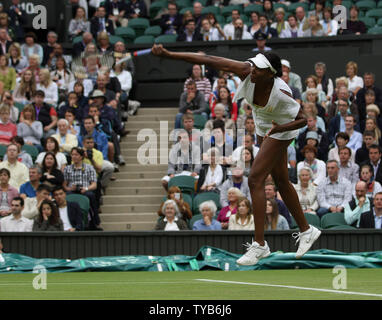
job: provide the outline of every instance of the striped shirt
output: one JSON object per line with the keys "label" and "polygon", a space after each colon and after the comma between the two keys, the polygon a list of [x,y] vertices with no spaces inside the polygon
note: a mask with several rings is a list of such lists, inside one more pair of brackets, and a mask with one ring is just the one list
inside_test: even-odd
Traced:
{"label": "striped shirt", "polygon": [[348,180],[354,185],[359,179],[359,167],[357,164],[349,162],[344,166],[343,166],[340,164],[339,176],[344,178]]}
{"label": "striped shirt", "polygon": [[80,186],[86,188],[93,182],[97,181],[96,172],[92,166],[87,164],[83,163],[81,168],[75,168],[73,164],[65,167],[64,172],[64,178],[66,182],[67,180],[68,186],[69,187],[70,187],[74,185]]}
{"label": "striped shirt", "polygon": [[329,209],[332,206],[345,208],[346,204],[351,201],[352,197],[352,185],[348,179],[342,177],[338,177],[336,181],[332,182],[328,176],[318,185],[317,191],[317,195],[318,201],[320,207]]}
{"label": "striped shirt", "polygon": [[194,80],[196,84],[197,90],[204,94],[205,99],[208,103],[212,88],[210,81],[206,78],[205,77],[199,80],[195,80],[191,78],[189,78],[185,81],[184,88],[184,92],[186,92],[188,82],[192,80]]}

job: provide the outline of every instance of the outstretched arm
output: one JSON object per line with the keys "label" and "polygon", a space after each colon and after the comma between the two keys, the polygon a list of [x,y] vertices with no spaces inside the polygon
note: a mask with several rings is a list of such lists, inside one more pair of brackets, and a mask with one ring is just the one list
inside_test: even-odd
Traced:
{"label": "outstretched arm", "polygon": [[165,58],[177,60],[181,60],[192,63],[197,64],[204,64],[210,66],[215,69],[225,71],[232,72],[236,74],[242,81],[246,78],[251,71],[251,65],[248,63],[220,57],[216,56],[211,56],[203,54],[198,53],[178,52],[173,52],[166,49],[160,44],[158,45],[154,44],[152,48],[152,53],[157,56]]}

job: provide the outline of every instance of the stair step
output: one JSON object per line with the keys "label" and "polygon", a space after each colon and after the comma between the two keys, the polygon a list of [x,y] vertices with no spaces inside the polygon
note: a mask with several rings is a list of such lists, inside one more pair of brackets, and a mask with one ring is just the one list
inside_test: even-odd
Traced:
{"label": "stair step", "polygon": [[153,213],[140,213],[118,214],[111,214],[103,213],[100,215],[102,222],[103,223],[107,223],[111,222],[122,223],[127,224],[125,223],[146,222],[152,223],[152,222],[157,220],[158,216],[156,212],[151,212]]}
{"label": "stair step", "polygon": [[158,114],[156,115],[162,116],[174,114],[176,115],[178,112],[178,108],[139,108],[137,113],[136,115],[131,117],[132,118],[136,116],[147,115],[153,115],[153,113]]}
{"label": "stair step", "polygon": [[116,188],[124,187],[137,188],[137,187],[141,188],[145,187],[152,188],[162,188],[163,192],[164,190],[161,186],[161,178],[166,175],[166,172],[162,172],[160,177],[157,179],[126,179],[120,178],[122,179],[116,178],[118,179],[110,183],[109,187],[107,188],[106,195],[113,195],[112,191],[109,191],[109,189]]}
{"label": "stair step", "polygon": [[[137,195],[148,195],[146,194],[155,195],[162,195],[162,198],[165,194],[164,190],[161,186],[159,180],[157,183],[157,187],[153,186],[154,187],[146,187],[136,186],[136,185],[128,182],[123,186],[112,186],[108,187],[107,191],[111,195],[127,195],[125,196],[132,195],[130,196]],[[134,188],[129,186],[134,185]]]}
{"label": "stair step", "polygon": [[154,230],[155,224],[156,226],[156,221],[152,221],[154,222],[143,222],[125,223],[111,222],[105,223],[101,223],[101,229],[102,227],[104,231],[124,231],[128,230],[141,231]]}
{"label": "stair step", "polygon": [[[138,149],[140,148],[123,148],[121,151],[123,156],[125,157],[126,156],[130,157],[134,156],[136,157],[138,153]],[[170,145],[168,149],[157,149],[157,153],[156,154],[160,155],[161,152],[166,152],[168,155],[170,151]],[[148,154],[148,153],[149,152],[145,153]]]}
{"label": "stair step", "polygon": [[103,197],[103,201],[104,205],[108,205],[118,203],[118,204],[133,205],[139,203],[153,204],[157,204],[159,206],[163,198],[163,195],[156,195],[149,194],[145,195],[107,195]]}
{"label": "stair step", "polygon": [[173,112],[175,113],[168,114],[164,114],[152,115],[154,114],[148,115],[138,115],[130,117],[129,118],[129,122],[138,121],[172,121],[174,122],[175,121],[175,117],[177,113],[178,112]]}
{"label": "stair step", "polygon": [[155,204],[134,204],[130,205],[122,204],[111,204],[103,205],[102,207],[102,211],[109,214],[127,214],[152,212],[155,213],[159,210],[162,200],[161,201]]}
{"label": "stair step", "polygon": [[134,172],[150,171],[154,171],[167,170],[168,164],[164,165],[164,164],[147,165],[137,164],[127,164],[123,166],[119,166],[120,170],[123,169],[124,169],[124,171]]}
{"label": "stair step", "polygon": [[[157,181],[163,177],[166,173],[167,172],[161,171],[155,171],[135,172],[131,172],[127,171],[125,172],[121,172],[115,173],[117,180],[114,182],[118,181],[121,179],[128,179],[129,183],[133,183],[131,180],[136,180],[134,183],[140,181],[146,180],[146,181],[151,183],[152,182]],[[115,182],[110,183],[112,184]]]}
{"label": "stair step", "polygon": [[157,156],[155,157],[143,157],[138,160],[137,156],[127,156],[124,154],[122,154],[127,164],[140,164],[144,165],[149,164],[161,164],[165,165],[168,164],[168,157],[161,157],[161,158]]}

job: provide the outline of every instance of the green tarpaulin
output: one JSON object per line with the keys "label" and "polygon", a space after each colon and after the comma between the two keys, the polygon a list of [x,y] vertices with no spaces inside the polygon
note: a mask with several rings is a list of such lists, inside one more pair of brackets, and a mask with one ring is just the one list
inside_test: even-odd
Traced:
{"label": "green tarpaulin", "polygon": [[259,261],[258,265],[244,267],[236,264],[236,261],[241,255],[228,252],[214,247],[203,246],[195,256],[176,255],[163,257],[159,256],[121,256],[86,258],[74,260],[64,259],[37,259],[18,254],[4,253],[0,256],[0,273],[13,273],[32,272],[36,266],[44,266],[48,272],[72,272],[95,271],[186,271],[209,270],[223,270],[228,271],[278,269],[292,269],[299,268],[303,269],[314,268],[332,268],[338,265],[342,265],[347,268],[382,268],[382,251],[375,252],[353,253],[345,253],[328,250],[319,250],[311,251],[305,255],[302,259],[295,259],[295,253],[274,252],[268,257]]}

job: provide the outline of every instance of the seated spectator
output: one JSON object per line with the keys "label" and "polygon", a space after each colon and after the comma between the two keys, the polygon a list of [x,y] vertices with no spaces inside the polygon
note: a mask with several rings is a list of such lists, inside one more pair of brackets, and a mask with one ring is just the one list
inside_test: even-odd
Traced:
{"label": "seated spectator", "polygon": [[76,37],[81,36],[86,32],[90,32],[90,22],[87,20],[86,15],[85,9],[82,7],[78,7],[76,11],[76,15],[70,20],[69,27],[69,35],[72,40]]}
{"label": "seated spectator", "polygon": [[266,202],[266,209],[265,226],[265,230],[289,230],[289,227],[287,219],[283,216],[279,214],[279,209],[277,203],[274,199],[267,199]]}
{"label": "seated spectator", "polygon": [[2,168],[4,169],[0,169],[0,217],[2,218],[11,214],[12,213],[11,204],[12,200],[16,197],[19,197],[19,193],[17,189],[9,185],[10,176],[10,172],[8,169]]}
{"label": "seated spectator", "polygon": [[315,0],[314,3],[314,10],[308,12],[308,16],[309,16],[313,15],[318,17],[319,19],[323,19],[324,13],[323,11],[324,9],[325,2],[321,0]]}
{"label": "seated spectator", "polygon": [[3,82],[4,86],[4,90],[9,91],[13,91],[15,87],[16,83],[16,77],[17,75],[15,69],[12,67],[8,67],[8,60],[6,55],[4,54],[5,55],[0,55],[0,82]]}
{"label": "seated spectator", "polygon": [[207,121],[205,125],[205,129],[207,129],[211,132],[213,129],[213,122],[216,120],[220,120],[224,121],[225,127],[226,132],[232,132],[231,137],[235,142],[236,138],[236,127],[235,122],[231,119],[229,118],[231,114],[227,112],[225,106],[221,103],[217,103],[214,107],[214,114],[215,114],[214,118]]}
{"label": "seated spectator", "polygon": [[382,191],[382,187],[379,181],[374,180],[373,174],[373,170],[370,164],[362,164],[359,173],[360,180],[365,182],[367,186],[366,196],[373,198],[377,193]]}
{"label": "seated spectator", "polygon": [[37,54],[39,57],[39,61],[43,61],[43,50],[42,46],[37,43],[37,37],[35,33],[31,32],[30,32],[25,35],[25,43],[21,45],[21,52],[24,57],[28,58],[33,54]]}
{"label": "seated spectator", "polygon": [[28,67],[28,59],[25,57],[21,55],[21,48],[19,43],[12,43],[9,48],[8,50],[9,58],[9,66],[15,69],[17,73],[17,74],[21,74],[22,70]]}
{"label": "seated spectator", "polygon": [[353,194],[351,201],[345,205],[344,212],[344,217],[347,224],[359,228],[360,218],[362,213],[370,211],[372,203],[372,198],[367,196],[367,186],[366,182],[362,181],[358,181],[355,185],[355,197]]}
{"label": "seated spectator", "polygon": [[148,16],[147,9],[145,1],[141,0],[129,0],[131,1],[127,2],[127,16],[129,19],[140,18],[147,18]]}
{"label": "seated spectator", "polygon": [[254,120],[255,119],[251,116],[247,116],[247,117],[245,120],[244,127],[245,131],[245,135],[249,135],[251,136],[253,140],[255,145],[258,145],[257,140],[256,130]]}
{"label": "seated spectator", "polygon": [[104,6],[99,6],[97,9],[95,16],[90,20],[90,32],[92,33],[93,37],[93,38],[97,38],[98,33],[106,31],[109,34],[114,35],[115,31],[114,30],[114,26],[113,21],[107,18],[106,14],[106,10]]}
{"label": "seated spectator", "polygon": [[264,14],[260,14],[259,19],[260,29],[254,34],[254,38],[257,39],[257,35],[261,33],[264,35],[265,35],[265,39],[269,39],[273,37],[273,38],[277,38],[278,36],[277,30],[271,27],[270,26],[268,17]]}
{"label": "seated spectator", "polygon": [[319,207],[317,199],[317,193],[316,186],[312,184],[313,177],[313,173],[311,169],[307,167],[302,167],[298,172],[298,183],[293,185],[297,193],[302,209],[304,213],[316,214],[316,211]]}
{"label": "seated spectator", "polygon": [[[306,91],[301,94],[303,102],[308,102],[306,101],[317,103],[322,107],[326,107],[327,99],[325,92],[317,89],[318,85],[318,78],[314,75],[310,75],[305,79]],[[311,99],[307,99],[309,94],[314,95],[316,99],[315,100]],[[319,110],[320,116],[323,117],[324,115],[321,110]]]}
{"label": "seated spectator", "polygon": [[125,1],[119,0],[107,0],[105,3],[106,12],[109,19],[113,21],[115,30],[118,27],[127,27],[128,23],[127,14],[127,5]]}
{"label": "seated spectator", "polygon": [[264,191],[265,189],[265,196],[267,200],[270,199],[275,200],[278,206],[278,211],[281,215],[285,217],[288,222],[289,225],[293,224],[292,223],[291,216],[288,209],[285,204],[281,199],[281,196],[278,196],[278,194],[275,183],[273,182],[267,182],[266,181]]}
{"label": "seated spectator", "polygon": [[108,33],[106,32],[99,32],[97,36],[97,48],[100,55],[108,55],[112,53],[113,49],[113,47],[111,43],[110,44],[110,39]]}
{"label": "seated spectator", "polygon": [[325,162],[316,158],[317,152],[317,148],[314,147],[310,145],[306,145],[302,150],[301,152],[304,156],[304,160],[300,162],[298,162],[297,167],[297,172],[303,167],[307,167],[311,169],[313,173],[313,179],[312,181],[315,186],[318,186],[321,182],[325,180],[326,173],[326,169]]}
{"label": "seated spectator", "polygon": [[313,15],[309,17],[309,27],[304,31],[303,36],[306,37],[320,37],[325,35],[325,33],[322,26],[319,21],[319,19],[318,17]]}
{"label": "seated spectator", "polygon": [[376,118],[374,117],[370,117],[368,116],[365,121],[365,126],[364,130],[367,131],[372,131],[375,133],[375,137],[379,144],[381,144],[380,143],[382,139],[382,134],[378,123]]}
{"label": "seated spectator", "polygon": [[33,75],[34,76],[36,85],[40,82],[39,76],[40,74],[40,67],[41,59],[38,54],[33,54],[29,56],[28,60],[28,64],[27,68],[22,70],[21,72],[23,73],[27,70],[28,70],[32,71]]}
{"label": "seated spectator", "polygon": [[18,122],[19,116],[19,111],[17,107],[16,107],[11,93],[7,91],[6,90],[3,94],[2,99],[2,104],[9,107],[10,111],[10,121],[15,124]]}
{"label": "seated spectator", "polygon": [[315,65],[315,77],[316,75],[318,81],[317,88],[320,92],[320,90],[324,92],[326,96],[326,100],[330,103],[333,93],[334,89],[333,82],[329,77],[328,79],[326,64],[322,62],[317,62]]}
{"label": "seated spectator", "polygon": [[275,10],[275,23],[274,21],[271,25],[271,28],[274,28],[277,32],[278,36],[279,35],[281,34],[283,30],[285,30],[289,29],[289,23],[284,19],[285,17],[285,10],[281,7],[280,7]]}
{"label": "seated spectator", "polygon": [[188,228],[187,224],[183,219],[179,217],[179,210],[177,205],[175,201],[173,200],[167,200],[164,204],[162,209],[162,213],[165,217],[163,219],[159,219],[155,227],[155,230],[174,231],[184,230],[188,230]]}
{"label": "seated spectator", "polygon": [[[180,188],[176,186],[173,186],[169,188],[167,195],[167,199],[175,201],[179,210],[179,217],[183,219],[185,221],[189,221],[192,217],[192,213],[189,204],[185,201],[183,200],[183,196]],[[157,213],[159,217],[164,217],[163,212],[163,206],[165,202],[163,202],[160,207],[160,208]]]}
{"label": "seated spectator", "polygon": [[[24,145],[24,141],[22,137],[16,136],[12,138],[11,143],[16,145],[18,149],[17,160],[18,162],[22,163],[28,168],[32,167],[33,165],[33,161],[31,155],[24,150],[22,149]],[[8,157],[7,154],[5,154],[3,160],[3,161],[7,161]]]}
{"label": "seated spectator", "polygon": [[177,143],[173,145],[170,151],[169,158],[167,175],[162,178],[162,185],[167,192],[168,183],[172,177],[183,175],[192,176],[196,178],[199,174],[201,168],[200,159],[200,150],[199,146],[194,144],[195,143],[190,142],[188,134],[182,129],[179,134],[180,139]]}
{"label": "seated spectator", "polygon": [[232,99],[233,99],[236,91],[241,81],[237,76],[232,73],[224,71],[220,71],[219,76],[213,83],[212,89],[213,91],[210,96],[209,102],[210,106],[212,105],[214,101],[218,98],[219,90],[222,87],[227,87],[229,90],[231,94]]}
{"label": "seated spectator", "polygon": [[85,157],[85,152],[82,148],[74,147],[71,151],[72,164],[65,167],[64,172],[64,180],[63,187],[67,193],[76,193],[81,194],[88,197],[90,202],[90,216],[91,214],[90,228],[96,230],[101,230],[100,226],[100,219],[98,214],[99,208],[99,199],[96,199],[95,193],[97,189],[97,180],[96,173],[93,167],[87,164],[84,164],[83,161]]}
{"label": "seated spectator", "polygon": [[288,84],[289,86],[297,88],[300,92],[303,92],[302,88],[301,77],[297,74],[293,72],[291,72],[291,65],[289,61],[284,59],[281,59],[282,69],[283,72],[287,72],[289,75],[289,80]]}
{"label": "seated spectator", "polygon": [[21,213],[24,207],[24,200],[20,197],[16,197],[11,201],[12,210],[12,214],[4,218],[0,219],[0,232],[28,232],[32,231],[33,221],[27,218],[23,217]]}
{"label": "seated spectator", "polygon": [[[221,224],[221,228],[224,229],[228,229],[229,222],[230,218],[231,215],[235,215],[237,212],[238,207],[239,203],[239,200],[244,197],[243,193],[239,189],[235,187],[232,187],[228,189],[226,196],[227,196],[226,201],[227,205],[222,207],[217,218],[217,219]],[[221,198],[221,202],[222,204],[222,200]]]}
{"label": "seated spectator", "polygon": [[22,214],[25,218],[32,219],[32,220],[36,217],[38,216],[40,207],[43,201],[46,200],[50,200],[51,198],[50,194],[51,190],[47,185],[41,184],[37,187],[36,193],[36,197],[30,198],[25,198],[24,203],[24,208],[22,212]]}
{"label": "seated spectator", "polygon": [[23,117],[17,125],[17,135],[22,138],[26,144],[35,146],[41,153],[43,149],[41,144],[41,140],[43,136],[43,130],[42,123],[36,120],[36,115],[35,108],[31,105],[27,105],[23,110]]}
{"label": "seated spectator", "polygon": [[[73,90],[77,95],[77,102],[78,106],[82,111],[83,114],[84,109],[89,106],[89,99],[86,95],[85,97],[85,88],[82,82],[76,81],[73,86]],[[81,116],[77,118],[77,114],[76,117],[78,120],[83,118]],[[92,89],[89,91],[90,92]]]}
{"label": "seated spectator", "polygon": [[47,42],[43,47],[44,57],[41,63],[41,65],[46,66],[48,61],[53,55],[54,48],[58,43],[58,34],[53,31],[49,31],[51,32],[48,32],[46,40],[47,40]]}
{"label": "seated spectator", "polygon": [[40,179],[41,183],[42,183],[48,186],[52,189],[57,186],[62,186],[64,179],[64,177],[62,171],[57,168],[57,161],[55,156],[53,152],[46,152],[42,163],[42,174]]}
{"label": "seated spectator", "polygon": [[[300,91],[296,88],[294,87],[290,87],[291,91],[292,91],[292,95],[293,99],[297,101],[300,105],[302,104],[302,100]],[[285,83],[288,83],[289,81],[289,73],[283,71],[281,79],[284,80]]]}
{"label": "seated spectator", "polygon": [[63,222],[60,217],[55,203],[50,200],[44,200],[39,207],[39,212],[38,216],[34,218],[33,228],[32,231],[40,232],[43,231],[63,231]]}
{"label": "seated spectator", "polygon": [[10,185],[18,190],[22,184],[29,180],[29,174],[28,169],[23,163],[19,162],[17,158],[18,154],[18,146],[14,144],[8,144],[7,149],[6,156],[7,154],[7,160],[2,161],[0,164],[0,169],[5,168],[9,170],[11,174]]}
{"label": "seated spectator", "polygon": [[279,35],[280,38],[296,38],[303,37],[303,31],[298,27],[298,23],[297,19],[295,15],[291,14],[292,15],[289,15],[287,19],[289,27],[285,29],[283,29]]}
{"label": "seated spectator", "polygon": [[68,121],[65,119],[62,119],[58,120],[58,133],[51,136],[54,138],[58,141],[60,150],[60,152],[66,153],[70,153],[73,147],[77,147],[78,145],[78,140],[76,136],[72,134],[68,133],[69,125]]}
{"label": "seated spectator", "polygon": [[[231,162],[233,147],[233,142],[231,137],[225,132],[224,123],[222,120],[214,120],[211,136],[205,134],[203,139],[208,139],[203,141],[203,150],[208,150],[209,147],[216,147],[219,152],[221,157],[220,164],[224,166],[230,166]],[[201,158],[204,160],[206,159],[206,154],[204,151]],[[209,130],[204,130],[207,131]]]}
{"label": "seated spectator", "polygon": [[75,135],[78,137],[80,135],[81,129],[81,123],[76,119],[75,115],[75,111],[72,109],[68,109],[65,113],[65,120],[67,120],[69,125],[68,126],[68,133]]}
{"label": "seated spectator", "polygon": [[211,84],[209,80],[203,75],[201,66],[197,64],[193,65],[191,77],[190,77],[185,81],[184,86],[184,92],[185,92],[187,88],[187,84],[193,80],[196,84],[197,90],[203,94],[204,94],[205,99],[206,103],[209,99],[211,92]]}
{"label": "seated spectator", "polygon": [[58,93],[59,97],[58,104],[66,100],[66,98],[68,91],[69,85],[75,80],[74,75],[70,70],[67,65],[67,63],[64,58],[65,57],[57,57],[55,64],[53,66],[53,71],[51,71],[51,78],[53,82],[57,85],[58,89]]}
{"label": "seated spectator", "polygon": [[382,229],[382,192],[378,192],[375,196],[373,200],[373,205],[370,210],[370,211],[362,213],[360,219],[359,228],[369,228]]}
{"label": "seated spectator", "polygon": [[352,5],[349,11],[350,11],[350,19],[346,19],[346,28],[339,28],[338,33],[338,35],[344,34],[343,35],[349,34],[353,34],[358,35],[367,33],[367,28],[364,22],[359,20],[358,16],[359,12],[359,8],[355,5]]}
{"label": "seated spectator", "polygon": [[243,145],[239,146],[233,151],[232,158],[232,163],[234,163],[240,160],[240,159],[243,154],[243,150],[246,148],[251,149],[253,154],[253,158],[255,158],[259,150],[259,148],[254,145],[253,137],[252,135],[248,135],[246,134],[243,139],[244,141]]}
{"label": "seated spectator", "polygon": [[366,102],[366,93],[371,89],[374,94],[374,103],[378,106],[378,115],[376,116],[379,116],[380,110],[379,110],[382,106],[382,91],[379,87],[375,86],[375,75],[371,72],[365,72],[363,76],[363,80],[364,84],[363,88],[359,89],[357,93],[356,98],[359,114],[359,118],[361,121],[365,119],[367,111],[366,108],[369,103]]}
{"label": "seated spectator", "polygon": [[31,103],[36,92],[36,86],[35,77],[33,76],[33,72],[30,70],[25,70],[21,75],[21,79],[19,83],[17,83],[13,92],[13,98],[15,102],[21,103],[25,105]]}
{"label": "seated spectator", "polygon": [[227,40],[232,40],[234,37],[235,21],[238,19],[240,19],[240,14],[239,10],[235,9],[231,11],[231,22],[228,23],[224,25],[223,31]]}
{"label": "seated spectator", "polygon": [[178,13],[178,7],[176,3],[168,3],[167,7],[168,9],[168,14],[166,14],[162,15],[160,22],[160,26],[162,30],[162,34],[177,34],[180,29],[182,25],[182,17],[183,16]]}
{"label": "seated spectator", "polygon": [[62,171],[63,171],[67,163],[67,159],[65,155],[61,152],[59,152],[59,145],[57,141],[54,137],[48,137],[46,140],[44,150],[46,151],[39,153],[39,154],[35,162],[41,167],[42,165],[43,160],[45,156],[46,152],[50,152],[54,153],[56,158],[58,167],[56,167]]}
{"label": "seated spectator", "polygon": [[[339,150],[347,145],[349,141],[349,137],[347,133],[345,132],[340,132],[336,134],[335,143],[335,147],[331,149],[330,150],[328,156],[328,160],[335,160],[339,163],[340,162],[339,151]],[[355,152],[351,149],[350,148],[351,154],[350,161],[353,162],[355,161],[355,156],[356,152]]]}
{"label": "seated spectator", "polygon": [[15,124],[10,121],[10,109],[8,105],[4,104],[1,104],[3,105],[0,105],[0,121],[1,119],[0,128],[0,144],[5,145],[9,145],[11,141],[11,139],[17,135],[17,128]]}
{"label": "seated spectator", "polygon": [[183,115],[187,113],[196,114],[200,114],[204,116],[207,121],[208,117],[207,114],[208,106],[205,100],[205,96],[202,92],[198,90],[195,81],[192,80],[187,83],[186,88],[187,91],[183,92],[181,95],[179,103],[179,112],[176,116],[175,123],[175,129],[181,128],[181,122]]}
{"label": "seated spectator", "polygon": [[30,168],[29,169],[29,181],[28,181],[20,186],[20,195],[23,199],[36,197],[36,191],[38,187],[40,184],[40,180],[42,176],[42,171],[40,167],[36,165],[35,165]]}
{"label": "seated spectator", "polygon": [[[231,172],[228,172],[228,178],[223,184],[221,188],[220,195],[220,201],[221,207],[225,207],[229,205],[229,200],[230,202],[228,195],[229,190],[234,187],[238,189],[244,197],[245,197],[251,201],[250,190],[249,192],[248,182],[248,178],[244,176],[244,170],[238,167],[234,168],[232,168]],[[231,173],[231,178],[230,176]]]}
{"label": "seated spectator", "polygon": [[252,210],[252,206],[249,200],[245,198],[240,198],[238,202],[238,206],[236,215],[231,215],[229,218],[228,230],[254,230],[254,220]]}
{"label": "seated spectator", "polygon": [[251,12],[250,17],[251,24],[249,25],[248,26],[248,30],[247,30],[254,38],[254,34],[260,29],[259,17],[259,13],[255,11],[253,12]]}
{"label": "seated spectator", "polygon": [[[317,106],[320,106],[322,111],[324,108],[316,103],[314,102],[304,102],[306,103],[302,103],[303,107],[303,110],[307,117],[312,116],[313,121],[315,116],[317,121],[316,124],[317,128],[321,128],[322,132],[326,132],[326,125],[324,119],[324,117],[319,116]],[[305,132],[308,127],[307,125],[299,130],[299,133]],[[314,121],[309,124],[314,125]]]}
{"label": "seated spectator", "polygon": [[369,161],[361,164],[369,164],[372,168],[373,175],[373,179],[377,181],[382,184],[382,167],[380,164],[381,162],[382,150],[381,146],[377,145],[373,145],[369,147]]}
{"label": "seated spectator", "polygon": [[203,41],[203,37],[197,29],[196,30],[195,20],[191,19],[190,19],[185,22],[184,31],[179,33],[177,38],[176,41],[181,42],[182,42]]}
{"label": "seated spectator", "polygon": [[82,36],[82,41],[77,42],[74,44],[73,45],[72,53],[73,59],[74,59],[81,56],[88,44],[92,43],[93,41],[93,37],[92,33],[88,32],[84,32]]}
{"label": "seated spectator", "polygon": [[203,217],[202,219],[195,221],[194,225],[193,226],[193,230],[207,231],[208,230],[220,230],[222,229],[221,225],[218,221],[213,218],[215,216],[217,209],[216,204],[211,200],[203,202],[199,206],[199,210],[201,213]]}
{"label": "seated spectator", "polygon": [[220,188],[226,177],[226,171],[225,167],[219,164],[220,156],[219,152],[217,148],[210,148],[207,152],[207,159],[206,163],[202,165],[200,172],[198,181],[197,192],[209,191],[213,191],[218,193],[220,192]]}
{"label": "seated spectator", "polygon": [[224,110],[224,115],[226,119],[231,119],[235,122],[237,120],[238,110],[237,103],[232,101],[232,98],[230,92],[227,87],[221,87],[219,90],[218,96],[216,102],[211,106],[211,117],[215,119],[215,114],[214,109],[216,105],[218,103],[223,105],[225,109]]}
{"label": "seated spectator", "polygon": [[[47,61],[46,66],[50,71],[58,70],[58,69],[62,71],[66,69],[67,74],[72,75],[68,67],[71,64],[72,60],[72,56],[70,55],[64,55],[64,51],[62,45],[57,43],[55,43],[53,47],[53,50],[49,57]],[[64,64],[62,63],[59,64],[57,63],[60,58],[64,61]],[[70,79],[67,79],[68,85]]]}
{"label": "seated spectator", "polygon": [[56,83],[52,81],[49,69],[41,69],[39,75],[40,81],[38,85],[37,83],[37,90],[42,90],[44,93],[44,102],[55,107],[56,107],[59,99],[58,94],[58,87]]}
{"label": "seated spectator", "polygon": [[66,201],[66,194],[64,189],[62,186],[58,186],[53,189],[52,194],[58,208],[60,218],[63,222],[63,227],[64,231],[74,232],[75,231],[83,231],[83,214],[80,207],[76,202],[72,202]]}
{"label": "seated spectator", "polygon": [[242,151],[240,159],[237,165],[243,167],[244,171],[244,175],[248,178],[254,161],[254,159],[252,147],[245,147]]}
{"label": "seated spectator", "polygon": [[201,31],[200,31],[203,37],[203,41],[218,41],[225,40],[225,37],[223,36],[222,35],[217,28],[213,27],[209,19],[207,18],[203,18],[201,22]]}
{"label": "seated spectator", "polygon": [[323,9],[323,16],[320,21],[319,21],[323,28],[324,34],[324,36],[336,36],[338,31],[338,23],[333,17],[332,9],[329,7],[327,7]]}
{"label": "seated spectator", "polygon": [[360,148],[362,147],[362,134],[359,132],[354,130],[357,123],[357,121],[354,115],[348,115],[346,116],[345,117],[345,132],[349,135],[350,139],[347,145],[350,148],[355,151]]}
{"label": "seated spectator", "polygon": [[243,20],[240,18],[234,22],[234,31],[233,35],[232,40],[252,40],[253,38],[253,36],[246,30],[247,28],[244,24]]}
{"label": "seated spectator", "polygon": [[83,119],[84,113],[84,108],[81,108],[81,107],[78,100],[78,95],[74,92],[73,91],[68,94],[66,103],[59,108],[58,113],[58,117],[61,118],[65,118],[65,115],[66,111],[70,110],[74,113],[76,120],[80,121],[80,123]]}
{"label": "seated spectator", "polygon": [[355,96],[357,93],[364,85],[363,79],[357,75],[358,70],[358,66],[356,62],[351,61],[347,63],[346,68],[346,73],[348,77],[348,83],[349,81],[348,90],[351,91]]}
{"label": "seated spectator", "polygon": [[[212,27],[213,28],[217,29],[219,33],[219,36],[223,39],[221,40],[226,40],[226,35],[225,37],[224,31],[222,27],[218,22],[216,18],[214,13],[210,12],[205,15],[205,16],[209,21]],[[209,79],[211,80],[210,76]],[[199,20],[202,21],[202,19]],[[222,0],[225,1],[227,0]]]}
{"label": "seated spectator", "polygon": [[378,143],[375,137],[375,132],[371,131],[365,131],[363,134],[363,143],[362,147],[357,150],[355,154],[355,162],[360,166],[361,164],[370,160],[369,155],[369,148],[373,145],[377,145]]}
{"label": "seated spectator", "polygon": [[351,161],[351,150],[350,148],[345,146],[340,149],[339,150],[339,156],[340,160],[339,165],[339,176],[345,178],[350,181],[352,185],[356,185],[355,184],[359,179],[359,166],[355,163]]}
{"label": "seated spectator", "polygon": [[350,182],[346,179],[339,176],[339,164],[333,160],[328,161],[326,166],[328,175],[324,180],[319,183],[318,187],[317,192],[319,207],[317,214],[320,218],[324,215],[330,212],[333,213],[339,212],[343,212],[346,205],[351,199],[352,193],[352,186]]}

